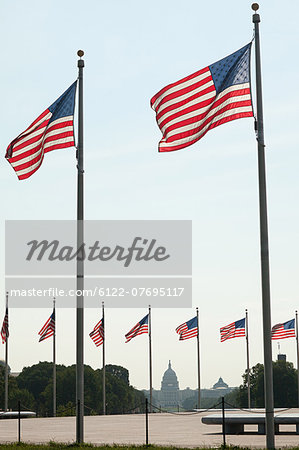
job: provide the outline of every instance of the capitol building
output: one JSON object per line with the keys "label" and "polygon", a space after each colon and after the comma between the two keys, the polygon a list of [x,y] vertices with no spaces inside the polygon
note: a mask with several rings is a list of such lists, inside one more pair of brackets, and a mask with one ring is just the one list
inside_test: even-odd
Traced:
{"label": "capitol building", "polygon": [[[197,389],[192,389],[188,388],[180,390],[177,376],[171,365],[171,361],[169,361],[168,367],[162,378],[160,390],[153,390],[153,402],[154,404],[163,408],[176,408],[183,405],[182,404],[186,399],[197,395]],[[228,386],[221,377],[213,386],[211,389],[201,389],[201,398],[214,398],[216,399],[227,394],[233,390],[234,388]],[[149,390],[143,390],[145,395],[149,397]]]}

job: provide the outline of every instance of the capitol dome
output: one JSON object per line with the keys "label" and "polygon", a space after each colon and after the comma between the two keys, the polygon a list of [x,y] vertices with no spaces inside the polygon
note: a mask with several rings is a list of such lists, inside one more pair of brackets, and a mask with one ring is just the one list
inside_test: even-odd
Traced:
{"label": "capitol dome", "polygon": [[218,382],[213,385],[213,389],[226,389],[228,388],[228,384],[226,384],[223,380],[221,376],[218,381]]}
{"label": "capitol dome", "polygon": [[179,389],[179,384],[176,373],[175,372],[171,367],[171,361],[169,361],[168,368],[164,373],[161,384],[161,391],[178,391]]}

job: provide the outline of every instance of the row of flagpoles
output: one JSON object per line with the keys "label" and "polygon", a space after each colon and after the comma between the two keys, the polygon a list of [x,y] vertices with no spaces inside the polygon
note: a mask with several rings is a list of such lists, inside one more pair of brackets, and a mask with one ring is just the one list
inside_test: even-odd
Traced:
{"label": "row of flagpoles", "polygon": [[[252,41],[229,56],[161,89],[151,100],[151,105],[156,114],[157,123],[162,133],[162,138],[159,144],[159,151],[166,152],[186,148],[199,140],[210,130],[229,121],[245,117],[254,117],[251,94],[250,59]],[[73,123],[76,85],[78,84],[78,112],[77,179],[77,249],[83,244],[84,198],[83,194],[84,182],[83,145],[83,85],[84,51],[78,50],[78,80],[74,83],[22,133],[9,144],[5,155],[20,180],[28,178],[41,166],[45,153],[55,149],[73,146],[75,141]],[[256,98],[256,114],[254,125],[256,133],[258,160],[261,269],[263,336],[265,385],[266,433],[267,448],[271,449],[275,448],[274,423],[273,375],[272,366],[270,274],[267,207],[265,148],[263,117],[261,66],[258,3],[252,3],[253,12],[252,21],[254,25]],[[78,444],[83,441],[84,433],[83,411],[84,399],[83,343],[84,329],[84,295],[78,295],[76,309],[76,436]],[[84,292],[84,259],[77,258],[77,291]]]}
{"label": "row of flagpoles", "polygon": [[[246,337],[247,370],[248,402],[248,408],[251,408],[250,379],[249,348],[248,321],[248,312],[246,308],[245,313],[245,317],[220,328],[220,341],[223,342],[227,340],[239,337]],[[198,408],[200,408],[200,376],[199,315],[198,308],[196,308],[196,316],[178,326],[175,330],[181,341],[197,337],[197,367],[198,389]],[[38,333],[40,342],[53,336],[53,416],[56,416],[56,317],[55,298],[53,301],[53,312]],[[148,314],[141,319],[129,332],[125,334],[126,343],[130,342],[133,338],[143,334],[148,334],[149,342],[149,362],[150,406],[153,402],[152,397],[152,362],[151,339],[151,307],[149,307]],[[105,310],[103,301],[102,306],[102,317],[89,334],[90,337],[97,347],[102,346],[102,365],[103,387],[103,414],[106,415],[106,389],[105,358]],[[297,359],[298,387],[299,388],[299,365],[298,314],[295,310],[295,318],[282,323],[277,324],[272,327],[272,340],[277,340],[294,337],[296,338]],[[8,345],[9,331],[8,308],[8,293],[6,296],[6,309],[1,330],[2,343],[6,344],[5,349],[5,399],[4,410],[7,411],[8,407]],[[298,390],[298,407],[299,405],[299,389]]]}

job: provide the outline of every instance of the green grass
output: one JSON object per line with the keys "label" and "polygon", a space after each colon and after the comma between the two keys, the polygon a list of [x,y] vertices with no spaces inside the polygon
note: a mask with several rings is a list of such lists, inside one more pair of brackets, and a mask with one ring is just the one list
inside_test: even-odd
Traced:
{"label": "green grass", "polygon": [[[46,444],[36,444],[22,443],[0,444],[0,449],[32,449],[36,450],[55,449],[72,449],[81,448],[86,449],[86,448],[106,450],[140,450],[144,449],[161,450],[191,450],[186,448],[173,446],[158,446],[149,444],[148,446],[144,445],[96,445],[85,443],[80,445],[75,443],[70,444],[66,444],[54,442],[52,441]],[[247,448],[235,447],[231,446],[227,446],[225,450],[250,450]],[[197,447],[192,450],[211,450],[211,447]],[[218,447],[213,447],[213,450],[224,450],[223,446]]]}
{"label": "green grass", "polygon": [[[53,442],[49,442],[48,444],[36,444],[20,443],[4,444],[0,444],[0,449],[18,449],[22,448],[27,449],[41,450],[50,449],[67,449],[86,448],[106,450],[139,450],[148,448],[154,450],[191,450],[186,448],[181,447],[171,446],[141,445],[132,445],[128,446],[124,445],[106,445],[80,444],[80,445],[75,443],[69,444],[65,444]],[[249,447],[229,446],[223,447],[222,445],[218,447],[213,447],[213,450],[249,450]],[[211,450],[211,447],[197,447],[192,450]],[[288,447],[288,450],[299,450],[299,447]]]}

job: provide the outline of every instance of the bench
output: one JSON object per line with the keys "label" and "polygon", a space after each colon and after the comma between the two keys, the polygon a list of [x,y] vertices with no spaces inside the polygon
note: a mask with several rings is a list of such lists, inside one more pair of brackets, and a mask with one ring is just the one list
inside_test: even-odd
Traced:
{"label": "bench", "polygon": [[[251,413],[253,414],[225,414],[225,430],[226,434],[239,434],[244,433],[244,425],[258,425],[258,434],[265,434],[265,413],[257,414]],[[296,425],[296,434],[299,434],[299,414],[293,414],[281,414],[283,415],[274,414],[274,420],[275,434],[279,434],[279,425]],[[223,418],[221,414],[213,414],[206,416],[202,417],[202,423],[210,425],[222,425]]]}
{"label": "bench", "polygon": [[[19,415],[19,412],[17,411],[7,411],[5,412],[0,412],[0,419],[18,419]],[[26,418],[34,418],[36,417],[36,413],[35,412],[27,411],[20,411],[20,417],[21,419]]]}

